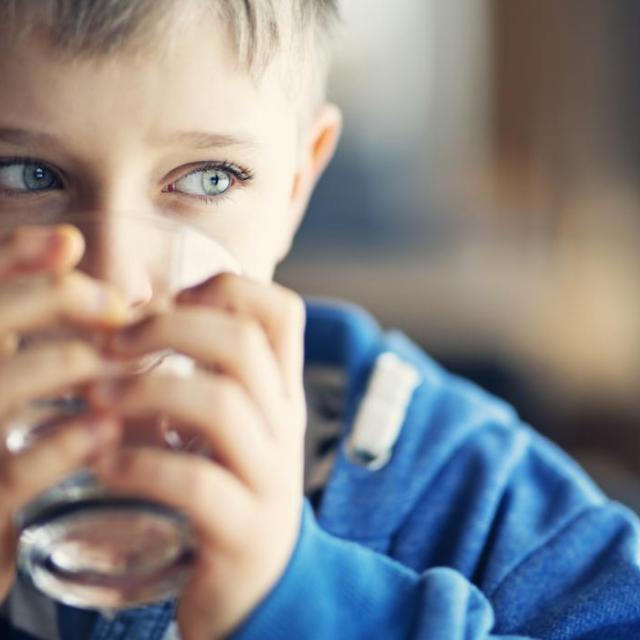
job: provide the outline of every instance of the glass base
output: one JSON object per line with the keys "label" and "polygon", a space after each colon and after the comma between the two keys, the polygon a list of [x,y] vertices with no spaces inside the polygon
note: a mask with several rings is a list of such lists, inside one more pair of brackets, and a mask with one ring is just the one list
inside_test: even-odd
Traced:
{"label": "glass base", "polygon": [[195,559],[194,541],[185,518],[170,509],[158,504],[132,498],[109,495],[95,495],[80,499],[73,495],[73,501],[61,501],[47,506],[22,525],[18,548],[18,568],[21,576],[49,597],[74,607],[96,609],[124,609],[157,602],[177,596],[188,578]]}

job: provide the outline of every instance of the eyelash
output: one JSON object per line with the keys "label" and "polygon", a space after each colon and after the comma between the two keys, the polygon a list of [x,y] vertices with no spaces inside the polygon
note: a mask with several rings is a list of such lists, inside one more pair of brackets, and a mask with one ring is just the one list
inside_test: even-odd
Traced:
{"label": "eyelash", "polygon": [[[250,182],[254,179],[254,173],[249,169],[241,166],[229,161],[225,160],[223,161],[207,162],[180,176],[170,184],[174,184],[179,180],[193,174],[210,170],[222,171],[231,174],[235,184],[243,185]],[[49,164],[37,158],[31,157],[19,157],[6,157],[0,159],[0,168],[11,166],[16,164],[35,165],[40,165],[55,173],[58,178],[63,185],[65,181],[60,171]],[[232,189],[231,187],[229,190],[217,196],[194,195],[173,191],[169,192],[196,199],[209,204],[214,203],[219,203],[229,196]],[[36,196],[42,193],[34,192],[32,193],[26,192],[20,194],[21,197],[28,196]]]}
{"label": "eyelash", "polygon": [[[253,180],[254,175],[251,170],[226,160],[217,162],[209,162],[199,166],[188,172],[182,175],[171,183],[169,187],[173,185],[179,180],[183,179],[191,175],[209,170],[223,171],[229,173],[233,178],[235,184],[243,185]],[[233,187],[219,195],[213,196],[188,194],[175,191],[169,191],[169,193],[176,193],[179,195],[196,199],[202,202],[219,204],[229,196]]]}

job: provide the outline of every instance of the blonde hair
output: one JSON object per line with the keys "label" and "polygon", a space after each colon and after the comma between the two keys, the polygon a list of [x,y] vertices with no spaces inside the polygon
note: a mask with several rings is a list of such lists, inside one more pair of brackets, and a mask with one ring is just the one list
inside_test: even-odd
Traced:
{"label": "blonde hair", "polygon": [[142,47],[162,30],[166,31],[175,20],[178,8],[186,19],[194,10],[209,12],[223,20],[232,35],[239,61],[253,74],[259,75],[280,52],[302,63],[310,63],[313,75],[319,80],[323,91],[329,64],[329,53],[333,30],[338,20],[338,0],[0,0],[0,16],[4,24],[3,35],[19,36],[43,27],[56,47],[71,53],[97,56],[108,55],[126,46]]}

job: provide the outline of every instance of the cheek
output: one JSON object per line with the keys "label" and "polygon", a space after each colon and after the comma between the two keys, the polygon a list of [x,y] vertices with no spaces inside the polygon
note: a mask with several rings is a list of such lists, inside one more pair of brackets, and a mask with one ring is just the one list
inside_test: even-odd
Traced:
{"label": "cheek", "polygon": [[244,274],[261,281],[270,280],[277,264],[287,250],[296,227],[291,204],[291,193],[293,182],[293,175],[286,180],[280,180],[276,185],[272,184],[270,189],[257,192],[243,204],[243,212],[239,212],[237,220],[243,222],[238,224],[234,231],[233,251],[239,260]]}
{"label": "cheek", "polygon": [[186,225],[177,232],[173,242],[170,270],[171,274],[171,282],[170,287],[173,292],[177,292],[182,289],[193,286],[213,276],[223,272],[242,273],[241,261],[223,242],[213,239],[212,235],[203,233]]}

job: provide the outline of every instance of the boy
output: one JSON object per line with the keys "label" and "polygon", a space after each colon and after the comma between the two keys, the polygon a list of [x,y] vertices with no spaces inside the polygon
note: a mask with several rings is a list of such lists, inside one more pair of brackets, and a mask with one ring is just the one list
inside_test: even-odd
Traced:
{"label": "boy", "polygon": [[[205,365],[188,380],[152,372],[128,384],[100,387],[118,413],[80,418],[23,453],[1,457],[0,592],[4,600],[2,637],[31,638],[310,638],[631,638],[640,636],[640,572],[637,563],[639,525],[631,512],[607,501],[571,461],[521,423],[509,407],[444,372],[399,333],[382,334],[371,319],[350,307],[309,303],[305,312],[297,296],[271,283],[274,266],[285,255],[313,187],[333,153],[340,129],[339,111],[321,99],[326,43],[337,10],[332,0],[227,2],[223,0],[2,0],[0,16],[0,214],[35,213],[58,218],[88,209],[111,221],[127,210],[174,216],[203,225],[238,257],[244,275],[223,275],[181,292],[168,310],[131,325],[132,311],[153,298],[150,274],[128,254],[96,260],[69,227],[21,231],[1,245],[0,335],[6,336],[59,323],[84,326],[91,321],[120,328],[111,347],[121,356],[136,356],[169,347]],[[10,515],[39,492],[89,461],[108,487],[165,502],[187,514],[198,535],[198,565],[178,601],[121,613],[112,620],[51,603],[14,580],[15,544]],[[25,400],[103,377],[109,366],[89,343],[62,340],[22,353],[7,352],[0,363],[0,411],[4,414],[17,398]],[[146,410],[159,410],[191,424],[216,454],[213,460],[161,450],[120,450],[120,418]],[[328,368],[345,376],[341,431],[329,465],[313,456],[314,414],[307,435],[308,460],[304,462],[305,403],[302,352],[308,388]]]}

